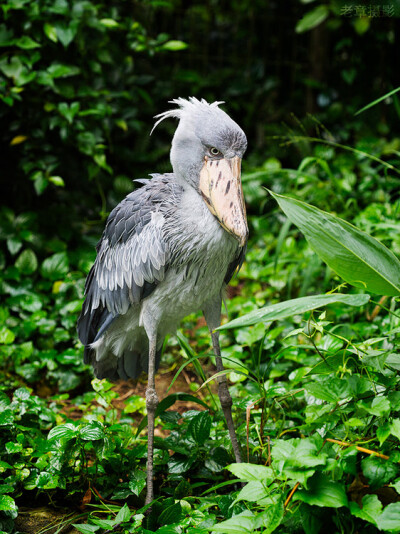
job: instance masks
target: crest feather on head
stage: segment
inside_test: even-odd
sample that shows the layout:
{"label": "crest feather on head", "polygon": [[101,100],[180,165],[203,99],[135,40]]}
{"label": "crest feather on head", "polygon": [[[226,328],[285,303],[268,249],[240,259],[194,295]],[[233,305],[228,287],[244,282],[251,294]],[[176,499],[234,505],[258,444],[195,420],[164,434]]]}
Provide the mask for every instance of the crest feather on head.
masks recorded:
{"label": "crest feather on head", "polygon": [[150,133],[150,136],[155,128],[164,120],[168,118],[176,118],[181,119],[187,112],[195,114],[199,113],[209,112],[216,109],[219,105],[225,103],[222,101],[217,101],[212,103],[208,103],[205,99],[198,100],[198,99],[194,97],[190,97],[187,99],[179,98],[169,101],[169,103],[175,104],[180,107],[174,109],[168,110],[155,116],[157,120],[154,125]]}

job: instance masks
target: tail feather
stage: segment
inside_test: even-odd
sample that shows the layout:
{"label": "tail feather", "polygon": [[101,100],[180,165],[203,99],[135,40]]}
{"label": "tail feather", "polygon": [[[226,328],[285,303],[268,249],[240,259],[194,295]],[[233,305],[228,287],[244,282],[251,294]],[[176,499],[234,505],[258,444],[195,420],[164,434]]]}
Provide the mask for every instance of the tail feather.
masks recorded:
{"label": "tail feather", "polygon": [[[85,349],[85,363],[92,364],[95,376],[100,379],[105,378],[112,382],[119,380],[138,379],[143,372],[147,373],[148,369],[148,354],[143,354],[130,350],[126,350],[121,357],[116,357],[114,354],[110,353],[105,357],[100,360],[96,360],[95,350],[88,346]],[[155,370],[157,371],[160,363],[162,348],[160,348],[156,354]]]}

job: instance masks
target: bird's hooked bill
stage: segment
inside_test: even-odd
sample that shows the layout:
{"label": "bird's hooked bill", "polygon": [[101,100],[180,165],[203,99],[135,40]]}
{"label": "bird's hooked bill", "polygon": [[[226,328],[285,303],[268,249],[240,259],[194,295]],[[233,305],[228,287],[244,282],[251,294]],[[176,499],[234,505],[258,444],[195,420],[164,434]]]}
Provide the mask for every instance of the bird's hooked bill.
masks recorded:
{"label": "bird's hooked bill", "polygon": [[246,217],[246,212],[241,181],[241,159],[237,156],[230,159],[226,159],[212,160],[206,157],[200,175],[200,191],[211,213],[216,217],[223,228],[229,233],[237,238],[241,246],[245,245],[248,235],[248,229]]}

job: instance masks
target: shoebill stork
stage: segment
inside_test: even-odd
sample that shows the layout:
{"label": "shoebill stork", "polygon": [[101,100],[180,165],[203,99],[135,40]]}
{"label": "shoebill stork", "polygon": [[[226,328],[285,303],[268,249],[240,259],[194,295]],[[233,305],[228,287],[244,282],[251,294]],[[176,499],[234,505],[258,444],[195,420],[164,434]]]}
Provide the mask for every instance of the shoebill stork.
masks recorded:
{"label": "shoebill stork", "polygon": [[[155,373],[159,365],[163,341],[166,335],[175,331],[181,319],[197,310],[202,310],[211,334],[218,372],[223,370],[218,333],[213,330],[220,325],[221,304],[225,287],[244,260],[248,231],[241,181],[241,160],[248,144],[244,132],[219,106],[220,102],[208,103],[204,100],[178,98],[172,101],[177,107],[156,116],[155,127],[166,118],[175,117],[180,121],[173,138],[170,156],[173,172],[166,174],[153,174],[151,179],[138,180],[143,186],[129,194],[109,215],[103,235],[97,246],[97,257],[86,281],[85,292],[86,297],[78,323],[79,338],[85,346],[84,361],[92,364],[96,377],[112,380],[137,378],[143,370],[148,372],[146,403],[148,416],[147,503],[153,501],[153,457],[155,413],[158,401],[155,385]],[[227,422],[236,462],[242,461],[231,413],[232,401],[224,374],[218,377],[219,398]]]}

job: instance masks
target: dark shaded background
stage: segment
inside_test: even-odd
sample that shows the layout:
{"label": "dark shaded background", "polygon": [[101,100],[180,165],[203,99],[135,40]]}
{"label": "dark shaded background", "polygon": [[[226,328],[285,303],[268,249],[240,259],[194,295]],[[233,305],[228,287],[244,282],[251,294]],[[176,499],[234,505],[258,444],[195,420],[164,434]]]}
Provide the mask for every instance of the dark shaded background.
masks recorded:
{"label": "dark shaded background", "polygon": [[[386,136],[398,130],[400,106],[396,97],[355,118],[353,112],[399,85],[398,29],[400,24],[398,2],[365,2],[365,16],[359,16],[360,3],[333,1],[269,1],[251,0],[194,2],[173,0],[97,2],[57,0],[38,3],[29,1],[4,3],[0,36],[1,51],[0,70],[2,170],[2,203],[16,214],[34,211],[38,233],[73,243],[93,227],[91,222],[101,219],[94,231],[98,236],[105,214],[132,188],[131,180],[152,172],[170,170],[168,154],[174,123],[164,122],[150,139],[154,115],[168,108],[167,101],[179,96],[194,96],[226,101],[226,109],[242,126],[250,138],[245,170],[256,167],[275,155],[287,166],[297,166],[304,155],[295,147],[289,150],[271,136],[293,132],[313,133],[320,120],[337,142],[356,145],[359,136]],[[315,20],[302,32],[296,31],[303,16],[321,8],[326,10],[325,20]],[[65,187],[60,186],[53,176],[62,177]],[[374,6],[379,16],[373,18],[369,15]],[[69,113],[73,106],[80,106],[76,113]],[[55,71],[66,66],[64,74]]]}

